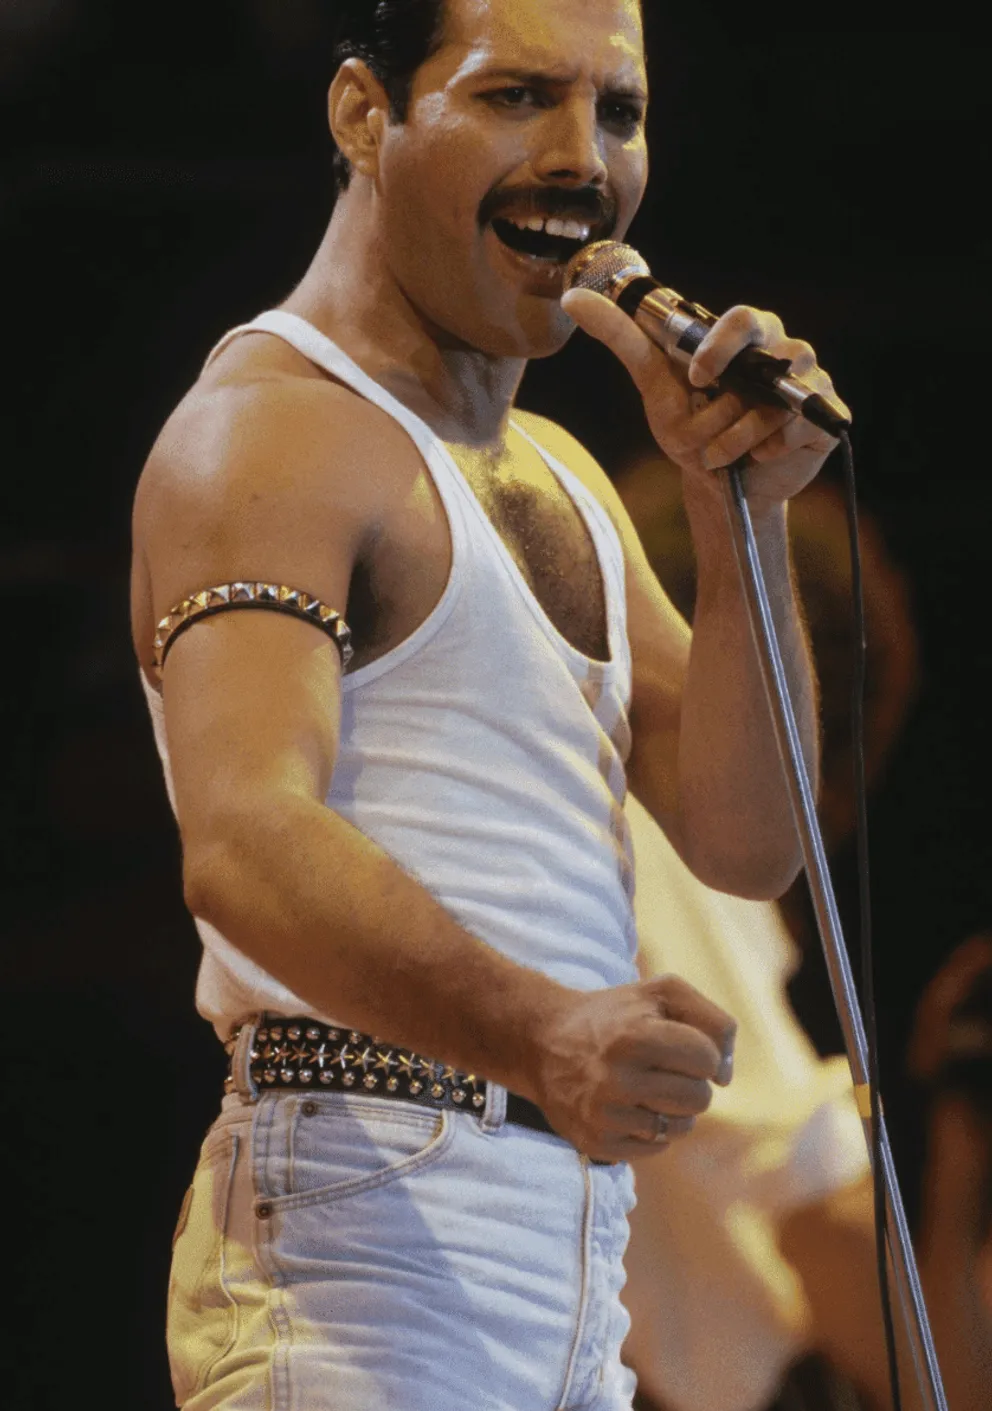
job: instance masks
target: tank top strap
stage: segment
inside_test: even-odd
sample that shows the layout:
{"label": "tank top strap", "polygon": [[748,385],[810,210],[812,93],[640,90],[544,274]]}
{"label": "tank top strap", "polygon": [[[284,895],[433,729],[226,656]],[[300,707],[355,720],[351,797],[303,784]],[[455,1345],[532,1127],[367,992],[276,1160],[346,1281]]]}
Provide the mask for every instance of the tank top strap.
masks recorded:
{"label": "tank top strap", "polygon": [[250,332],[265,332],[279,337],[316,365],[395,419],[406,431],[426,461],[450,517],[456,511],[457,526],[452,524],[453,534],[465,523],[465,485],[444,444],[423,420],[371,377],[340,347],[308,321],[285,310],[267,310],[246,323],[231,329],[212,349],[205,362],[205,368],[237,337]]}

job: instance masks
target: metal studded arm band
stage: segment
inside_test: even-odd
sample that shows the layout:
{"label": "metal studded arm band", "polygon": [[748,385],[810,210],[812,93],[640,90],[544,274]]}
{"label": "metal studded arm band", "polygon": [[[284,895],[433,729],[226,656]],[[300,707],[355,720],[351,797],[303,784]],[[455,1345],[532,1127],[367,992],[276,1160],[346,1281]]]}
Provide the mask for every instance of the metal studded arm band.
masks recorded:
{"label": "metal studded arm band", "polygon": [[236,582],[203,589],[175,606],[158,624],[153,645],[153,667],[160,680],[168,652],[177,638],[194,623],[224,611],[246,608],[267,609],[294,615],[314,624],[333,640],[339,650],[342,666],[346,668],[353,655],[350,630],[340,614],[305,592],[283,585],[259,582]]}

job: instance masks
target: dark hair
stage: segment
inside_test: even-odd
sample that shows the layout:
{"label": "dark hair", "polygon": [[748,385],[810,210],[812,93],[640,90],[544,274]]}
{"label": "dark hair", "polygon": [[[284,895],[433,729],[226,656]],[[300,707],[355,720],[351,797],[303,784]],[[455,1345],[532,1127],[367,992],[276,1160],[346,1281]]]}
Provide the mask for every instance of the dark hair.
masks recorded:
{"label": "dark hair", "polygon": [[[413,78],[416,72],[442,45],[446,15],[446,0],[337,0],[338,9],[333,55],[336,69],[350,57],[362,60],[383,86],[389,100],[389,118],[396,123],[406,120]],[[352,166],[338,149],[333,158],[333,175],[336,195],[348,188]],[[642,16],[647,21],[643,0],[638,0]]]}
{"label": "dark hair", "polygon": [[[336,68],[351,57],[362,60],[383,86],[389,99],[391,120],[403,122],[407,114],[413,77],[419,67],[439,49],[442,42],[446,0],[338,0],[340,11],[336,26],[334,53]],[[334,184],[338,195],[348,187],[351,173],[350,163],[340,151],[335,151],[333,163]]]}

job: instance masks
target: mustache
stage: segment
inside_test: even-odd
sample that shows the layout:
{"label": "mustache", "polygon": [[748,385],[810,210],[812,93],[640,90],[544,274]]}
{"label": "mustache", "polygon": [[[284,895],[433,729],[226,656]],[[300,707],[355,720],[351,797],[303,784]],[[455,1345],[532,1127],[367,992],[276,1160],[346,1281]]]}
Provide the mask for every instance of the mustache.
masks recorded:
{"label": "mustache", "polygon": [[480,224],[484,225],[506,213],[521,214],[532,214],[546,218],[575,219],[586,220],[604,234],[611,233],[617,224],[618,208],[615,198],[592,187],[578,189],[547,186],[542,187],[495,190],[487,195],[481,204],[479,215]]}

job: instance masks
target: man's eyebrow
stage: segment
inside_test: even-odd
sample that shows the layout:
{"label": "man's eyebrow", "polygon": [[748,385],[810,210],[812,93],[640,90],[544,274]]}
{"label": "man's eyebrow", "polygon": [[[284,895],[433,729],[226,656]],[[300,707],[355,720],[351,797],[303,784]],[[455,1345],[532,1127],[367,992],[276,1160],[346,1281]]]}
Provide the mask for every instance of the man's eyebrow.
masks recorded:
{"label": "man's eyebrow", "polygon": [[[501,68],[482,71],[472,76],[476,81],[506,79],[529,86],[565,86],[576,81],[576,74],[567,72],[550,70],[533,70],[517,68]],[[609,85],[603,90],[604,96],[614,99],[626,99],[645,103],[649,100],[647,93],[642,85],[629,86],[619,83]]]}

